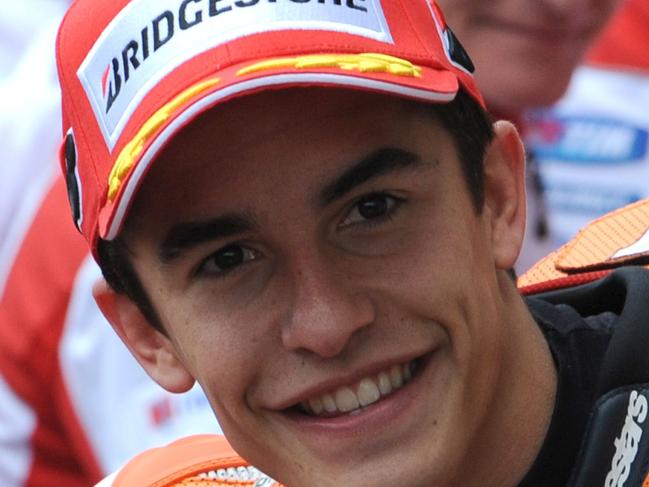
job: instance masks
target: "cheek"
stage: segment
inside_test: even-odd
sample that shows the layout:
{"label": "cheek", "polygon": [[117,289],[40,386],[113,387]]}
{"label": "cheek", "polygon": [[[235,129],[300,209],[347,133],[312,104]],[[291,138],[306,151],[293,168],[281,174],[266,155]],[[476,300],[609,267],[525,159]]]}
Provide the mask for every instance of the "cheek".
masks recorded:
{"label": "cheek", "polygon": [[488,234],[484,228],[482,218],[466,219],[466,214],[472,211],[467,209],[463,217],[459,215],[449,217],[455,223],[439,231],[429,231],[403,239],[412,243],[412,251],[409,257],[402,257],[400,263],[394,266],[401,271],[398,277],[400,285],[394,287],[401,290],[405,299],[422,314],[440,322],[452,334],[474,335],[480,333],[482,321],[495,321],[497,313],[495,305],[498,299],[498,289],[495,266],[488,242]]}
{"label": "cheek", "polygon": [[393,293],[400,296],[400,300],[409,308],[436,321],[449,320],[454,322],[461,321],[466,307],[472,305],[472,294],[476,293],[476,282],[491,281],[488,250],[484,245],[475,245],[471,242],[483,242],[485,237],[480,230],[479,219],[471,220],[471,224],[463,224],[467,218],[455,218],[452,214],[445,219],[454,223],[450,225],[438,225],[435,221],[429,220],[429,226],[424,229],[415,229],[400,235],[400,250],[392,256],[377,263],[377,284],[387,293]]}
{"label": "cheek", "polygon": [[197,306],[187,300],[168,300],[175,305],[166,309],[163,321],[165,326],[173,337],[174,344],[185,366],[206,391],[223,391],[223,397],[232,397],[238,401],[243,395],[244,385],[251,382],[250,376],[253,372],[252,368],[246,364],[251,362],[249,355],[254,353],[250,348],[251,340],[245,336],[245,331],[248,327],[239,324],[204,305]]}

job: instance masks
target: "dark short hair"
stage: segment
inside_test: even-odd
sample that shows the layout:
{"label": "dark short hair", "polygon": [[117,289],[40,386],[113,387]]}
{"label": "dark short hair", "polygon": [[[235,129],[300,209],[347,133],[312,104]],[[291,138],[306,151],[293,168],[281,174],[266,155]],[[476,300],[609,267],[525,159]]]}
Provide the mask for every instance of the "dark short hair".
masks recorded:
{"label": "dark short hair", "polygon": [[481,213],[484,203],[484,160],[487,147],[494,138],[493,120],[489,113],[464,91],[460,91],[454,101],[447,104],[434,104],[426,105],[429,109],[451,136],[463,171],[465,182],[477,213]]}
{"label": "dark short hair", "polygon": [[[462,90],[451,103],[443,104],[419,104],[441,123],[442,127],[450,133],[461,164],[465,181],[476,213],[481,213],[484,203],[484,162],[485,152],[494,135],[491,117],[476,101]],[[125,294],[135,303],[148,321],[160,332],[165,333],[160,319],[132,264],[133,256],[123,238],[119,237],[112,241],[98,240],[98,259],[104,278],[115,292]]]}
{"label": "dark short hair", "polygon": [[100,239],[98,243],[98,260],[104,279],[115,292],[128,296],[138,307],[147,320],[159,331],[164,333],[164,328],[160,319],[132,263],[134,256],[123,238],[120,236],[111,241]]}

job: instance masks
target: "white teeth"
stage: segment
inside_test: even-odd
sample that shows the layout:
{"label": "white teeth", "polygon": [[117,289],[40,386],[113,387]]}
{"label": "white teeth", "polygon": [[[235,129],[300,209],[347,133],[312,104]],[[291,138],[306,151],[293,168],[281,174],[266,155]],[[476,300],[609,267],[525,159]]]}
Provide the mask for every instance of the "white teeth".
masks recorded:
{"label": "white teeth", "polygon": [[379,383],[379,390],[382,395],[386,395],[392,392],[393,388],[389,377],[386,372],[382,372],[378,375]]}
{"label": "white teeth", "polygon": [[389,375],[391,383],[394,388],[400,388],[403,384],[403,379],[402,370],[400,366],[396,365],[389,370]]}
{"label": "white teeth", "polygon": [[317,415],[321,414],[323,412],[324,408],[321,400],[317,398],[309,400],[309,405],[311,410]]}
{"label": "white teeth", "polygon": [[406,364],[392,366],[390,369],[381,372],[373,377],[367,377],[358,382],[355,386],[347,387],[342,387],[318,397],[302,402],[302,408],[306,413],[318,416],[325,415],[334,415],[338,413],[349,413],[372,404],[395,391],[411,380],[415,366],[413,361]]}
{"label": "white teeth", "polygon": [[361,406],[366,406],[375,402],[379,400],[381,396],[379,389],[373,380],[368,378],[364,378],[359,384],[357,392],[358,400]]}
{"label": "white teeth", "polygon": [[349,412],[359,408],[359,404],[358,399],[356,395],[351,389],[347,388],[340,388],[335,393],[335,401],[338,408],[341,412]]}
{"label": "white teeth", "polygon": [[408,363],[409,364],[404,364],[402,367],[402,372],[404,380],[407,381],[411,379],[411,373],[410,364]]}
{"label": "white teeth", "polygon": [[324,406],[324,409],[329,413],[333,413],[337,411],[337,408],[336,403],[332,395],[330,394],[325,394],[322,398],[322,402]]}

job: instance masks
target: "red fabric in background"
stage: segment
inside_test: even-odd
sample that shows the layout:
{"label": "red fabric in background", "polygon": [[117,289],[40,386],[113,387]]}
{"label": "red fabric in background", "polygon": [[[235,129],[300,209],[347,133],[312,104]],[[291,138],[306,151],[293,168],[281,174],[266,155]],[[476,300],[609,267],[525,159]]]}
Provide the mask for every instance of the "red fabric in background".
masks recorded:
{"label": "red fabric in background", "polygon": [[63,486],[68,487],[87,487],[99,481],[103,475],[70,401],[58,359],[59,345],[74,279],[81,263],[89,253],[86,244],[71,222],[64,179],[59,178],[49,192],[39,210],[15,260],[4,295],[0,301],[0,372],[12,389],[32,410],[38,419],[30,446],[33,457],[30,471],[23,487]]}
{"label": "red fabric in background", "polygon": [[587,63],[592,64],[634,69],[649,71],[649,0],[626,0],[604,30],[587,56]]}

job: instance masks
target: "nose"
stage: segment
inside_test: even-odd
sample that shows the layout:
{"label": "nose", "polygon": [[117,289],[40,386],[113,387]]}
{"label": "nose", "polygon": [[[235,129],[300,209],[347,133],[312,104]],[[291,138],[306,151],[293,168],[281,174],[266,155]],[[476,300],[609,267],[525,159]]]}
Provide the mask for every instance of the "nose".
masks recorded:
{"label": "nose", "polygon": [[293,292],[291,311],[282,326],[282,340],[285,348],[293,351],[302,350],[324,358],[330,358],[341,354],[359,331],[373,323],[375,319],[375,308],[369,296],[359,289],[357,285],[344,275],[344,270],[315,258],[308,260],[304,259],[290,272]]}

